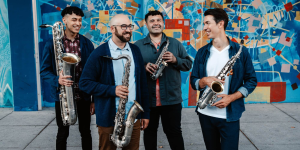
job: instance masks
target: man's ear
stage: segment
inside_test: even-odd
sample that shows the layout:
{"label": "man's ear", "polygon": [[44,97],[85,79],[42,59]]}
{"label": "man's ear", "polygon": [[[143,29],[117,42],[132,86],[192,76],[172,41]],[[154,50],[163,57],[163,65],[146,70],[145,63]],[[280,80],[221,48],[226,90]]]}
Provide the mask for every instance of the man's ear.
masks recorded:
{"label": "man's ear", "polygon": [[113,33],[115,32],[115,28],[112,24],[112,26],[110,26],[110,30],[112,34]]}
{"label": "man's ear", "polygon": [[220,28],[224,28],[224,21],[222,19],[218,24],[219,29]]}
{"label": "man's ear", "polygon": [[66,16],[62,18],[63,23],[66,24]]}

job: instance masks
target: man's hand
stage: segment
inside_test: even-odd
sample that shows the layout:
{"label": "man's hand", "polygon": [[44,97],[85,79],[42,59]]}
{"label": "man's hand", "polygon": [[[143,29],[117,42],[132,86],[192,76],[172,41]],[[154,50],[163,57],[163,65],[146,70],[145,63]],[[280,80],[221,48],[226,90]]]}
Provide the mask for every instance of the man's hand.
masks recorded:
{"label": "man's hand", "polygon": [[148,63],[145,67],[146,71],[150,73],[151,74],[152,74],[156,71],[154,70],[157,70],[158,66],[154,64],[150,63]]}
{"label": "man's hand", "polygon": [[149,119],[141,119],[141,130],[145,130],[148,126],[149,122]]}
{"label": "man's hand", "polygon": [[215,106],[219,108],[224,108],[228,106],[229,104],[235,100],[233,96],[232,95],[222,94],[217,96],[218,98],[222,97],[223,98],[219,101],[213,104],[212,106]]}
{"label": "man's hand", "polygon": [[199,84],[200,88],[204,88],[205,86],[209,86],[211,89],[211,83],[214,81],[218,81],[222,83],[223,84],[226,82],[222,80],[220,80],[212,76],[208,77],[205,77],[201,79],[200,78]]}
{"label": "man's hand", "polygon": [[68,78],[72,78],[72,76],[64,76],[63,73],[63,69],[59,74],[59,84],[62,85],[70,87],[72,84],[73,86],[73,81]]}
{"label": "man's hand", "polygon": [[176,58],[171,52],[167,51],[168,52],[165,52],[162,58],[163,60],[164,58],[165,62],[166,62],[169,63],[167,62],[173,63],[177,63],[177,59]]}
{"label": "man's hand", "polygon": [[120,97],[121,98],[125,99],[129,92],[127,87],[125,86],[119,85],[116,87],[116,91],[114,92],[116,92],[116,96]]}
{"label": "man's hand", "polygon": [[90,104],[90,114],[93,115],[95,114],[95,106],[93,102]]}

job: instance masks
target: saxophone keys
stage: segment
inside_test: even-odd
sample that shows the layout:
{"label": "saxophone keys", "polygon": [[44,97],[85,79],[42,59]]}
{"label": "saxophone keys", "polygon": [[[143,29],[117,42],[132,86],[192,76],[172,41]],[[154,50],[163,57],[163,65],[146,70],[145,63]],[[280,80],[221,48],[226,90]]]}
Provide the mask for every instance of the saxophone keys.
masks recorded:
{"label": "saxophone keys", "polygon": [[168,66],[168,64],[164,61],[161,63],[165,66]]}

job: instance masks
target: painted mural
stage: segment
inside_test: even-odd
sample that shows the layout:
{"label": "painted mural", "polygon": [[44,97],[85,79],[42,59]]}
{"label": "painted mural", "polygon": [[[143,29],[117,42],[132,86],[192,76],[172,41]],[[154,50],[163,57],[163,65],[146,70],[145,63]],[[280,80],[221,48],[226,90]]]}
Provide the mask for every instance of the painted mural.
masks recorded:
{"label": "painted mural", "polygon": [[9,32],[8,15],[7,4],[7,0],[0,0],[0,107],[13,107],[13,102],[12,79],[11,60]]}
{"label": "painted mural", "polygon": [[[85,15],[80,33],[90,39],[96,47],[109,40],[111,36],[108,23],[110,18],[116,14],[122,13],[128,15],[135,27],[131,41],[133,43],[138,40],[147,36],[148,32],[144,20],[144,15],[151,10],[158,10],[163,13],[165,20],[165,28],[164,32],[169,36],[173,37],[181,41],[191,58],[194,58],[198,49],[210,42],[203,30],[203,23],[204,13],[207,9],[214,8],[222,8],[228,13],[229,19],[229,23],[226,32],[233,42],[238,42],[242,39],[246,40],[244,45],[248,48],[255,68],[259,83],[255,91],[246,99],[246,103],[294,102],[300,102],[296,94],[300,92],[298,86],[300,82],[299,64],[300,46],[297,41],[300,41],[299,33],[300,19],[300,2],[296,0],[90,0],[38,0],[38,20],[39,24],[53,24],[61,19],[60,13],[65,7],[72,6],[78,6],[83,10]],[[196,103],[199,93],[190,87],[189,82],[190,72],[181,72],[182,77],[183,107],[194,107]],[[40,53],[42,52],[45,42],[52,37],[51,30],[47,29],[39,30],[40,41]],[[53,103],[49,96],[49,86],[43,82],[43,101],[49,104]]]}

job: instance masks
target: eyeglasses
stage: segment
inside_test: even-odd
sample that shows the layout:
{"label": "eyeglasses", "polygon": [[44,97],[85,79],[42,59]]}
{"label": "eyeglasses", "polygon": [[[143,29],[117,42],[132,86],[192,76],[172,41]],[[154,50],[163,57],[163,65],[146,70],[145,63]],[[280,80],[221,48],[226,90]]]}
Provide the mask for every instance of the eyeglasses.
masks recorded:
{"label": "eyeglasses", "polygon": [[115,26],[120,26],[122,30],[127,30],[128,27],[130,29],[128,30],[133,30],[134,29],[134,25],[129,25],[123,24],[121,25],[112,25]]}

